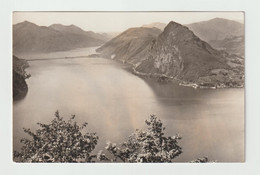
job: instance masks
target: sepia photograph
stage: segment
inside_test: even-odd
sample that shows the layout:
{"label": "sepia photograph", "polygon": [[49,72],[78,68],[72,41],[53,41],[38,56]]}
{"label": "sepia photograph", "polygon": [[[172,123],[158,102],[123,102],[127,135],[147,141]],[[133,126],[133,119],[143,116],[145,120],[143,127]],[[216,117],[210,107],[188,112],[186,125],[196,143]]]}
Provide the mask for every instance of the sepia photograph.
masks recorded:
{"label": "sepia photograph", "polygon": [[245,25],[245,13],[241,11],[143,11],[106,11],[13,11],[12,17],[12,160],[17,163],[117,163],[245,163]]}

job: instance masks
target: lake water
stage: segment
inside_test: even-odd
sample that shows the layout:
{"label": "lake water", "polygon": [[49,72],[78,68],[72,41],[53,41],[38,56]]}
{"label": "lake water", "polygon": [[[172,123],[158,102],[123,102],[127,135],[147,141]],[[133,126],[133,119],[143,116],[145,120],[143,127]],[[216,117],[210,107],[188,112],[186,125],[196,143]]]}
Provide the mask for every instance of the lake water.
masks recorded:
{"label": "lake water", "polygon": [[[182,138],[179,145],[183,147],[183,152],[176,160],[176,162],[186,162],[202,156],[208,156],[210,160],[216,160],[220,162],[244,161],[244,89],[240,88],[222,89],[195,89],[188,87],[183,87],[173,83],[166,83],[162,84],[150,79],[143,79],[126,70],[127,66],[109,59],[99,58],[79,58],[77,59],[43,60],[29,61],[30,66],[26,71],[32,75],[27,81],[29,89],[28,93],[25,98],[19,101],[15,101],[13,105],[13,144],[14,150],[18,150],[21,146],[19,140],[26,135],[21,128],[30,128],[34,130],[38,128],[37,122],[48,123],[53,119],[55,111],[59,110],[60,114],[65,118],[69,118],[72,114],[76,114],[76,119],[79,123],[88,122],[88,128],[89,132],[96,132],[100,138],[95,153],[101,149],[105,151],[106,142],[109,141],[119,143],[127,139],[128,136],[137,129],[146,129],[145,120],[149,118],[150,114],[154,114],[161,119],[166,128],[166,135],[174,135],[178,133]],[[80,49],[68,52],[61,52],[41,55],[39,56],[35,55],[30,58],[57,58],[69,56],[77,56],[88,55],[94,52],[94,48],[88,49]]]}

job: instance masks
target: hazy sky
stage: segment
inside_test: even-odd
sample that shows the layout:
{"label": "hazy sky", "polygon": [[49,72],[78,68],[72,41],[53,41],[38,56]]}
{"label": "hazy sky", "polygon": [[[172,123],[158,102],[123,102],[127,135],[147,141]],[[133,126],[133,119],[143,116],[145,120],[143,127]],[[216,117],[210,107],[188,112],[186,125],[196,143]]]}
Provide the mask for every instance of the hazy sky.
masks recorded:
{"label": "hazy sky", "polygon": [[244,19],[244,14],[241,12],[13,12],[13,24],[25,21],[26,20],[34,23],[41,26],[48,26],[52,24],[57,23],[65,25],[69,25],[73,24],[80,27],[84,30],[91,30],[95,32],[120,32],[127,29],[131,27],[137,27],[154,22],[158,22],[167,23],[173,21],[183,24],[187,24],[195,22],[207,20],[212,19],[217,17],[229,19],[238,21],[242,22]]}

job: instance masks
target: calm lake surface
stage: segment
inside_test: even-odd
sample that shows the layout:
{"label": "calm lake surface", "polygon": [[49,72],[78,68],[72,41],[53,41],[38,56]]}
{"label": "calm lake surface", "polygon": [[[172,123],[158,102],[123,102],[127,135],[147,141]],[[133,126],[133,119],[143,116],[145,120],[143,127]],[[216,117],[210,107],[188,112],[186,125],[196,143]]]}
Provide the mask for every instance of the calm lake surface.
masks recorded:
{"label": "calm lake surface", "polygon": [[[55,111],[59,110],[60,114],[67,120],[72,114],[76,114],[76,119],[79,123],[88,122],[88,132],[96,132],[100,138],[95,153],[102,149],[105,150],[106,142],[109,141],[119,143],[127,139],[129,135],[137,129],[146,129],[145,120],[149,118],[150,114],[154,114],[161,119],[166,128],[166,136],[174,135],[178,133],[182,138],[179,145],[183,147],[183,152],[176,160],[176,162],[186,162],[202,156],[208,156],[210,160],[216,160],[220,162],[244,161],[244,89],[240,88],[222,89],[195,89],[188,87],[183,87],[173,83],[166,83],[162,84],[150,79],[143,79],[130,73],[126,70],[127,66],[109,59],[101,58],[76,58],[74,59],[42,60],[29,61],[30,66],[26,71],[32,75],[27,81],[29,89],[28,93],[24,99],[14,102],[13,107],[13,144],[14,150],[18,150],[21,146],[19,140],[26,135],[21,128],[30,128],[34,130],[38,128],[37,122],[48,123],[53,119]],[[67,52],[59,52],[55,53],[29,56],[22,58],[56,58],[72,56],[79,56],[88,55],[94,52],[95,48],[86,48]]]}

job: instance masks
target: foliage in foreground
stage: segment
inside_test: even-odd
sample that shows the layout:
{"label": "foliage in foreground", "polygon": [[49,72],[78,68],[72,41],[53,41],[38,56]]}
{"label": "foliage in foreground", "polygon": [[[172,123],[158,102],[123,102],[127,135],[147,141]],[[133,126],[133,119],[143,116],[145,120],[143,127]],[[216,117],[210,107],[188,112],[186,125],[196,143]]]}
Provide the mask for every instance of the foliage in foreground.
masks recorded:
{"label": "foliage in foreground", "polygon": [[[101,161],[124,162],[128,162],[132,163],[139,162],[171,162],[182,153],[182,148],[178,145],[178,141],[182,138],[177,135],[170,137],[164,136],[165,127],[163,127],[163,123],[156,116],[152,115],[145,122],[148,127],[147,131],[136,130],[133,134],[131,134],[126,142],[122,143],[119,147],[114,143],[108,143],[106,149],[110,154],[110,156],[105,155],[102,150],[96,155],[90,155],[97,145],[98,137],[95,133],[89,133],[87,132],[83,133],[87,125],[85,122],[81,127],[74,121],[75,115],[74,115],[67,121],[63,120],[58,111],[57,111],[54,118],[50,124],[37,123],[41,128],[33,132],[29,129],[24,129],[25,134],[26,133],[33,138],[31,140],[23,138],[21,141],[24,145],[20,152],[14,151],[14,160],[18,162],[94,162],[92,158],[96,158]],[[209,162],[207,157],[204,157],[191,161],[191,163],[205,163]]]}
{"label": "foliage in foreground", "polygon": [[24,129],[25,134],[26,133],[33,138],[31,140],[23,138],[21,141],[24,145],[20,152],[14,151],[14,159],[16,159],[20,162],[80,162],[78,161],[90,162],[95,156],[91,154],[97,144],[98,138],[95,133],[87,133],[83,134],[84,127],[85,129],[88,123],[84,123],[81,127],[75,122],[73,122],[75,115],[72,116],[68,121],[64,121],[62,117],[60,117],[58,110],[55,114],[55,118],[48,124],[37,123],[41,128],[33,132],[29,129]]}
{"label": "foliage in foreground", "polygon": [[[191,163],[208,163],[209,161],[209,160],[207,156],[203,156],[205,157],[199,158],[190,162]],[[216,162],[216,161],[215,160],[215,162]],[[213,163],[213,162],[212,161],[212,163]]]}
{"label": "foliage in foreground", "polygon": [[136,132],[129,136],[128,140],[120,145],[120,148],[114,143],[108,143],[106,147],[109,153],[111,153],[113,157],[111,160],[101,150],[96,157],[100,160],[108,161],[108,160],[112,161],[133,162],[173,162],[171,161],[182,153],[182,148],[178,144],[178,140],[182,139],[178,135],[170,137],[165,137],[164,134],[165,127],[163,127],[163,124],[160,119],[153,115],[151,115],[150,119],[145,121],[148,127],[147,131],[136,130]]}

